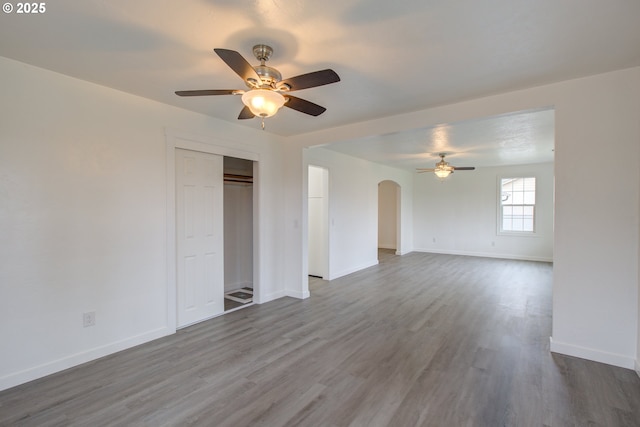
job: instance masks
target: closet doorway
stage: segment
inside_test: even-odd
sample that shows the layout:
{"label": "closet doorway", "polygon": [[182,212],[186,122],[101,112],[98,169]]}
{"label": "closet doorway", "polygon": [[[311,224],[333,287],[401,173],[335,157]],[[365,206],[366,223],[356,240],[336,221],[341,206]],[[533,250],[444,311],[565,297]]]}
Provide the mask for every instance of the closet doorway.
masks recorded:
{"label": "closet doorway", "polygon": [[178,329],[254,304],[254,235],[255,231],[253,177],[257,162],[213,153],[175,147],[175,194],[175,320]]}
{"label": "closet doorway", "polygon": [[254,213],[253,204],[254,195],[253,180],[254,161],[230,157],[224,157],[224,308],[225,312],[245,307],[253,303],[253,249],[254,245],[253,236]]}

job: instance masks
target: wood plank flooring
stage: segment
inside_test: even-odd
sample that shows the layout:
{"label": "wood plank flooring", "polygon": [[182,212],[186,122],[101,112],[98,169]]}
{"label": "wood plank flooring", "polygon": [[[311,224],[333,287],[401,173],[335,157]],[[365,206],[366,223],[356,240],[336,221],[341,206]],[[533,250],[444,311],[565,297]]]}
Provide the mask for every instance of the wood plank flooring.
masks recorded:
{"label": "wood plank flooring", "polygon": [[632,371],[550,353],[552,265],[545,263],[414,253],[402,256],[381,252],[381,264],[333,281],[310,280],[311,297],[303,301],[287,298],[243,309],[182,330],[170,336],[0,393],[0,426],[15,426],[397,426],[640,426],[640,378]]}

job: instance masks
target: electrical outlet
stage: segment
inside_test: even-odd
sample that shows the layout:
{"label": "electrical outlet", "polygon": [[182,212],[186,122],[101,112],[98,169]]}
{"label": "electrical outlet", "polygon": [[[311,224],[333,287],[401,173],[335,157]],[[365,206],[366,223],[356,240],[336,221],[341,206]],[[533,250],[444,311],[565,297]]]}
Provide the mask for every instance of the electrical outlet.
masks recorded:
{"label": "electrical outlet", "polygon": [[91,312],[87,312],[83,313],[83,327],[86,327],[95,326],[95,312],[93,311]]}

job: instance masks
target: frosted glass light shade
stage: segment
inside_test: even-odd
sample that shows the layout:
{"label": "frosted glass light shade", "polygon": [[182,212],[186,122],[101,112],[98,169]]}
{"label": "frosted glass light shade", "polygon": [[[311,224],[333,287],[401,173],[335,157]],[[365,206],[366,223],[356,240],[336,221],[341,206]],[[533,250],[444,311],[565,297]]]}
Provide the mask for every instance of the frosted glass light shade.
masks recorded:
{"label": "frosted glass light shade", "polygon": [[452,171],[447,169],[436,169],[434,172],[437,177],[443,179],[449,176]]}
{"label": "frosted glass light shade", "polygon": [[255,115],[263,118],[273,116],[284,105],[285,99],[280,93],[266,89],[254,89],[244,93],[242,96],[242,101],[251,111]]}

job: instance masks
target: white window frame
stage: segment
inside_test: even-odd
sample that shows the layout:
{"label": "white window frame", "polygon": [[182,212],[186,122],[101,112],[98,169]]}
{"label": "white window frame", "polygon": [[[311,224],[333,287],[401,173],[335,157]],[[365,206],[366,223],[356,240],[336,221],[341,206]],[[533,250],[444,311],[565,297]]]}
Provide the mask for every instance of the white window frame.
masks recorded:
{"label": "white window frame", "polygon": [[[537,228],[537,209],[536,209],[538,194],[538,177],[534,174],[511,174],[502,176],[498,176],[497,183],[497,230],[497,235],[525,236],[535,236]],[[502,181],[506,179],[517,179],[519,178],[535,178],[535,200],[533,205],[525,204],[514,206],[533,206],[533,231],[523,231],[503,230],[503,216],[502,193]]]}

